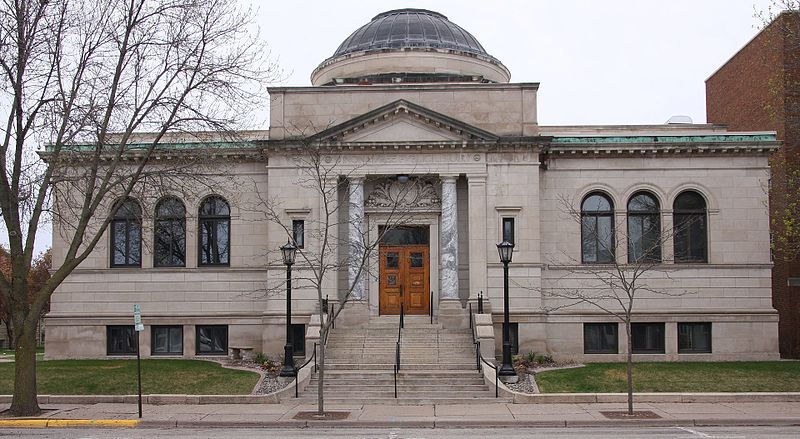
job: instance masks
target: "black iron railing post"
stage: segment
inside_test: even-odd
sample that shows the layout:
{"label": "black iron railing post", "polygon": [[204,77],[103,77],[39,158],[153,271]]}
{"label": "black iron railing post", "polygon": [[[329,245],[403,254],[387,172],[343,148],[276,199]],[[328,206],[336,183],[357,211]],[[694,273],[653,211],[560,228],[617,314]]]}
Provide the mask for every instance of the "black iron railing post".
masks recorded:
{"label": "black iron railing post", "polygon": [[483,293],[481,290],[478,296],[478,312],[479,314],[483,314],[484,313],[483,300]]}
{"label": "black iron railing post", "polygon": [[400,289],[400,328],[404,328],[404,294],[403,287],[401,284]]}
{"label": "black iron railing post", "polygon": [[499,377],[499,371],[496,367],[495,370],[495,397],[498,398],[499,392],[499,381],[498,383]]}
{"label": "black iron railing post", "polygon": [[429,301],[430,301],[429,305],[430,323],[431,324],[433,324],[433,291],[431,291],[429,297]]}
{"label": "black iron railing post", "polygon": [[394,370],[394,397],[397,398],[397,374],[398,370],[397,369],[397,365],[395,365]]}

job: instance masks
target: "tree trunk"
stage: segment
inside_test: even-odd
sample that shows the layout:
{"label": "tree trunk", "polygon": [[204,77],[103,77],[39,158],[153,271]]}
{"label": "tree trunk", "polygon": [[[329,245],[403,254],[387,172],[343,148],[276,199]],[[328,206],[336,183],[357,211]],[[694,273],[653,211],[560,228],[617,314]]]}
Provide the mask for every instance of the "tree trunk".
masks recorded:
{"label": "tree trunk", "polygon": [[15,345],[15,340],[13,328],[10,318],[9,321],[5,321],[3,325],[7,328],[6,329],[8,344],[9,349],[15,348],[16,344]]}
{"label": "tree trunk", "polygon": [[625,323],[627,338],[627,374],[627,394],[628,414],[633,416],[633,375],[632,352],[631,324],[629,318]]}
{"label": "tree trunk", "polygon": [[327,333],[329,329],[323,334],[321,334],[320,340],[318,364],[318,415],[324,415],[324,397],[323,392],[324,384],[325,362],[325,340]]}
{"label": "tree trunk", "polygon": [[35,416],[40,414],[41,410],[38,405],[37,396],[36,373],[36,345],[35,328],[27,328],[25,324],[21,329],[17,331],[15,349],[15,377],[12,403],[10,409],[11,414],[15,416]]}

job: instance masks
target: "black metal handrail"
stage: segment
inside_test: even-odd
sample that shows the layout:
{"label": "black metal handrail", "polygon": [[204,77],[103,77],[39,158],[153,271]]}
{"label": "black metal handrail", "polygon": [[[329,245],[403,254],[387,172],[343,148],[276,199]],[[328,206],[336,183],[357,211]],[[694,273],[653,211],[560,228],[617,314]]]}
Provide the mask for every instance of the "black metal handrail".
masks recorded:
{"label": "black metal handrail", "polygon": [[[295,376],[295,397],[298,398],[299,396],[299,371],[308,365],[311,361],[316,360],[317,354],[317,344],[315,341],[313,348],[313,353],[311,357],[302,365],[294,368]],[[317,370],[317,365],[316,361],[314,361],[314,365],[313,367],[315,373]]]}
{"label": "black metal handrail", "polygon": [[400,286],[400,313],[398,329],[398,334],[396,344],[395,354],[394,377],[394,397],[397,398],[397,376],[399,372],[401,365],[400,351],[401,339],[402,328],[404,327],[404,309],[403,292],[403,288],[404,287]]}
{"label": "black metal handrail", "polygon": [[[498,398],[499,396],[499,378],[498,367],[492,364],[487,360],[479,353],[478,355],[481,361],[491,368],[495,371],[495,397]],[[478,370],[482,372],[479,364]],[[479,342],[477,348],[480,353],[479,346]]]}
{"label": "black metal handrail", "polygon": [[498,367],[492,364],[486,359],[482,355],[480,352],[480,343],[477,339],[476,334],[476,325],[473,324],[474,316],[471,303],[469,303],[469,321],[473,342],[476,352],[476,370],[482,373],[481,365],[482,361],[484,363],[495,371],[495,397],[499,398],[499,384]]}

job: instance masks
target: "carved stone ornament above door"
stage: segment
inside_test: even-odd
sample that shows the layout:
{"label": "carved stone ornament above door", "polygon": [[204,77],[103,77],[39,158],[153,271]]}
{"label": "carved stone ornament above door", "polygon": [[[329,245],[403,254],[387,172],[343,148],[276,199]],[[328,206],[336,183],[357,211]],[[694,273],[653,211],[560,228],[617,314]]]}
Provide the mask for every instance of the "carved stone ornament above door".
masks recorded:
{"label": "carved stone ornament above door", "polygon": [[424,179],[411,177],[407,182],[402,183],[391,177],[377,182],[365,202],[365,207],[372,211],[388,210],[403,211],[439,211],[441,207],[441,200],[434,184],[430,181]]}

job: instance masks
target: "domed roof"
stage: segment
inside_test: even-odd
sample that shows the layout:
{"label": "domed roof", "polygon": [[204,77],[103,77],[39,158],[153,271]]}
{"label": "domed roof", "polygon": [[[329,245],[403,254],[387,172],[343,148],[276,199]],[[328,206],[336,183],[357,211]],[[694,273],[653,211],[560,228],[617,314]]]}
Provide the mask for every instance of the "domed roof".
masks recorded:
{"label": "domed roof", "polygon": [[507,83],[510,79],[510,72],[500,61],[488,54],[474,36],[439,13],[422,9],[399,9],[381,13],[355,31],[340,45],[332,56],[322,62],[311,74],[311,81],[314,86],[355,84],[360,85],[448,82]]}
{"label": "domed roof", "polygon": [[355,31],[340,45],[331,58],[335,58],[355,52],[403,48],[429,48],[459,51],[488,58],[496,62],[485,50],[475,37],[440,13],[422,9],[399,9],[378,14],[372,20]]}

